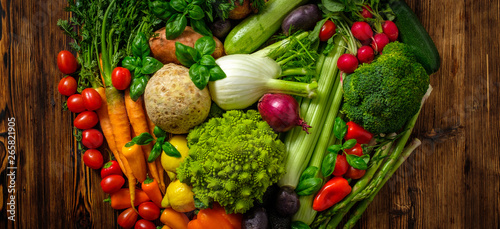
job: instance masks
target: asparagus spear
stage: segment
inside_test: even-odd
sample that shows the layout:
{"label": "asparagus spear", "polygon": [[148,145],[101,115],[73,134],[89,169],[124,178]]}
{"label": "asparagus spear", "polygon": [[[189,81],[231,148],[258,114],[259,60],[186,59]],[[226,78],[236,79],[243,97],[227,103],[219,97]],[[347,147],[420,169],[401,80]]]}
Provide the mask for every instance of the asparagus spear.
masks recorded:
{"label": "asparagus spear", "polygon": [[380,185],[376,187],[376,189],[371,192],[370,196],[362,201],[357,205],[348,222],[344,225],[344,229],[350,229],[354,227],[356,223],[361,217],[363,213],[367,208],[384,185],[401,165],[421,143],[420,139],[414,139],[410,145],[406,147],[401,156],[394,166],[390,169],[386,176]]}

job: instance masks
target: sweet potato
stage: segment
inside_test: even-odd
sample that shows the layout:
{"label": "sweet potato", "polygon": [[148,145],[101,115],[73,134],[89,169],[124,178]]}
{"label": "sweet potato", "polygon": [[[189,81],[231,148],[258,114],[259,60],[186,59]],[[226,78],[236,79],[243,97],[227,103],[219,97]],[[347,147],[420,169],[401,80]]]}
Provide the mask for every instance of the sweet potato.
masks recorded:
{"label": "sweet potato", "polygon": [[[164,64],[173,63],[180,64],[176,57],[175,52],[175,43],[178,42],[193,47],[196,40],[202,37],[202,35],[196,32],[190,27],[186,26],[185,30],[183,32],[180,36],[173,40],[167,40],[165,33],[165,28],[160,29],[154,33],[158,35],[150,38],[149,42],[151,50],[152,56]],[[212,56],[216,59],[224,55],[224,50],[222,42],[215,37],[213,37],[216,42],[216,48]]]}

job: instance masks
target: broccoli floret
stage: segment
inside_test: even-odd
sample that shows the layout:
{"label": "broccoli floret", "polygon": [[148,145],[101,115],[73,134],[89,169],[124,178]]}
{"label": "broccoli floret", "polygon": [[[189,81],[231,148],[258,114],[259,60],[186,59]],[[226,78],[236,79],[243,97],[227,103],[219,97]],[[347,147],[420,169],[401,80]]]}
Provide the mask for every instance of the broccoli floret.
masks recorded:
{"label": "broccoli floret", "polygon": [[226,111],[221,118],[213,118],[190,131],[187,137],[189,149],[189,154],[177,169],[177,176],[180,181],[192,186],[196,198],[208,207],[214,201],[225,207],[227,213],[243,213],[252,207],[255,199],[261,201],[263,195],[267,188],[281,178],[285,171],[285,160],[286,154],[284,143],[277,139],[277,135],[267,123],[263,121],[258,111],[252,110],[245,112],[237,110]]}
{"label": "broccoli floret", "polygon": [[344,89],[344,100],[343,111],[349,119],[361,125],[367,130],[375,134],[395,132],[402,128],[408,119],[418,112],[423,95],[425,94],[429,84],[429,77],[422,65],[418,63],[406,44],[396,42],[386,45],[381,56],[373,62],[369,64],[363,64],[352,74],[346,76],[343,83]]}

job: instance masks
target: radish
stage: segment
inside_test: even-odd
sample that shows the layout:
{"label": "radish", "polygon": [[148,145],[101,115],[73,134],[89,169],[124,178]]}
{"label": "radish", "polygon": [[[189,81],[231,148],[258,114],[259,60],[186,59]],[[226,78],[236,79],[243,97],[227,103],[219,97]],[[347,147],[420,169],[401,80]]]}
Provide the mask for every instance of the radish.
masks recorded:
{"label": "radish", "polygon": [[308,128],[312,128],[299,116],[299,105],[297,101],[291,96],[286,94],[266,94],[262,96],[258,103],[258,109],[264,121],[265,121],[272,127],[274,131],[279,132],[285,132],[291,129],[296,126],[301,126],[304,131],[308,133]]}
{"label": "radish", "polygon": [[359,48],[357,52],[357,57],[360,63],[369,63],[373,61],[374,57],[374,50],[369,46],[363,46]]}
{"label": "radish", "polygon": [[373,34],[373,32],[370,26],[367,22],[354,22],[351,28],[351,31],[354,37],[361,41],[364,41],[369,39],[372,38]]}
{"label": "radish", "polygon": [[372,44],[371,45],[374,50],[375,51],[381,53],[384,47],[389,43],[389,39],[387,35],[384,33],[379,33],[381,34],[376,34],[373,38]]}
{"label": "radish", "polygon": [[370,6],[366,5],[362,7],[362,9],[361,14],[363,18],[373,18],[372,9]]}
{"label": "radish", "polygon": [[385,34],[386,34],[390,41],[396,41],[398,37],[399,33],[399,31],[395,23],[391,21],[385,21],[382,26],[383,32]]}
{"label": "radish", "polygon": [[357,69],[358,65],[358,60],[354,55],[346,53],[340,56],[337,62],[337,66],[341,71],[349,74],[352,73]]}

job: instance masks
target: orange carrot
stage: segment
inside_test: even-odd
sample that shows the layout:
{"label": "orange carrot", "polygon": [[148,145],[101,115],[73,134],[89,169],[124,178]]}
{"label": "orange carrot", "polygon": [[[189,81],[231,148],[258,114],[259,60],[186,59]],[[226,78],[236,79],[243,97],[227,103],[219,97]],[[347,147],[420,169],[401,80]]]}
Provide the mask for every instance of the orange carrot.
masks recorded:
{"label": "orange carrot", "polygon": [[142,150],[140,146],[138,145],[133,145],[129,147],[123,146],[122,150],[122,154],[124,155],[128,162],[131,169],[131,171],[134,176],[139,182],[143,182],[146,178],[147,171],[146,166],[146,162],[143,156]]}
{"label": "orange carrot", "polygon": [[[162,156],[158,157],[156,161],[159,178],[159,186],[162,193],[165,193],[166,189],[165,175],[165,172],[162,165],[161,164],[161,157]],[[156,141],[156,136],[154,135],[154,131],[155,125],[149,118],[146,111],[146,119],[148,123],[149,127],[150,133]],[[155,141],[154,140],[151,144],[155,145],[154,144]]]}

